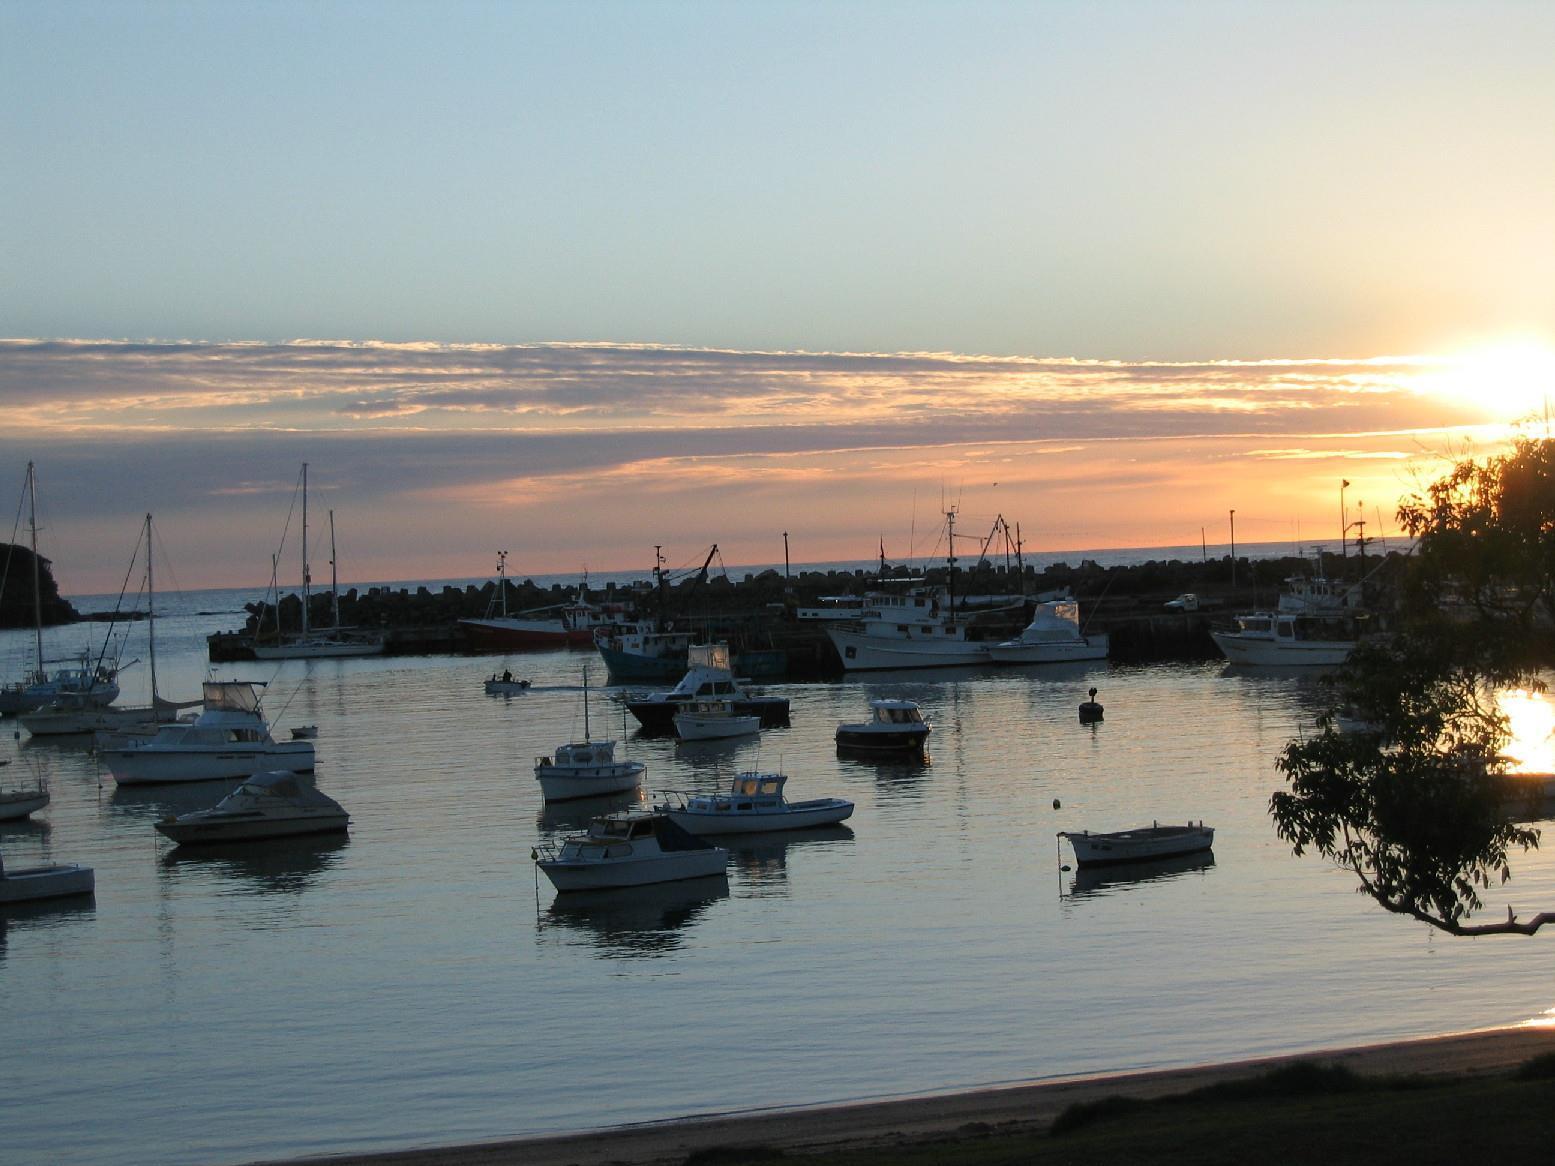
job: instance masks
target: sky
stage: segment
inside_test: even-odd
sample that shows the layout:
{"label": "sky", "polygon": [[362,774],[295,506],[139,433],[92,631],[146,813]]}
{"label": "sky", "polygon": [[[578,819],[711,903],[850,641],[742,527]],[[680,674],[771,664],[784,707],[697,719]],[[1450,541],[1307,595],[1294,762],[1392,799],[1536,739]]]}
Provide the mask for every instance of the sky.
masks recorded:
{"label": "sky", "polygon": [[344,579],[477,577],[506,549],[515,574],[650,568],[658,544],[672,563],[781,561],[786,530],[795,562],[921,554],[945,508],[979,534],[1001,513],[1035,551],[1226,542],[1233,508],[1238,541],[1337,542],[1339,482],[1376,531],[1388,527],[1399,498],[1463,453],[1491,451],[1555,384],[1555,5],[1544,3],[393,3],[5,3],[0,29],[0,508],[37,462],[42,546],[68,594],[115,589],[147,510],[186,587],[263,584],[305,460],[315,513],[335,509]]}

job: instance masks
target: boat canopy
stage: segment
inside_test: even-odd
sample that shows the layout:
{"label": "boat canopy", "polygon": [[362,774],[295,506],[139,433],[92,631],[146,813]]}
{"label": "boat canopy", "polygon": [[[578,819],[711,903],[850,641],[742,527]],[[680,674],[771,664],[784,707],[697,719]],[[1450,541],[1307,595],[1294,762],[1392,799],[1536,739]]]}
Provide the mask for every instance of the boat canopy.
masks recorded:
{"label": "boat canopy", "polygon": [[257,772],[240,786],[231,797],[266,798],[282,799],[305,806],[338,806],[334,800],[317,791],[313,784],[297,773],[287,770]]}
{"label": "boat canopy", "polygon": [[779,773],[767,773],[747,772],[738,775],[734,778],[731,787],[731,794],[737,796],[748,796],[752,797],[781,795],[783,787],[787,779],[786,775]]}
{"label": "boat canopy", "polygon": [[207,681],[202,684],[203,704],[207,711],[224,711],[254,713],[259,713],[259,692],[255,682],[241,681]]}

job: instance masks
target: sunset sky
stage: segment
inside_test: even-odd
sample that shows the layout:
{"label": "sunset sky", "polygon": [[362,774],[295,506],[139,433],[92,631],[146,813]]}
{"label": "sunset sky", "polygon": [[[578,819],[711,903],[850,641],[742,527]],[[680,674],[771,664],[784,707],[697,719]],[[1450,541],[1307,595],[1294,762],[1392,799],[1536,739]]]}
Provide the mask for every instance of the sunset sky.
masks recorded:
{"label": "sunset sky", "polygon": [[0,508],[13,509],[29,458],[37,463],[42,546],[68,593],[116,589],[148,509],[184,587],[263,584],[303,460],[317,513],[334,508],[347,580],[479,576],[508,548],[515,574],[647,569],[656,543],[678,565],[719,544],[727,564],[780,561],[787,530],[796,562],[924,553],[945,505],[979,533],[1001,512],[1037,551],[1225,542],[1232,507],[1240,541],[1336,542],[1339,484],[1387,528],[1399,497],[1462,452],[1488,452],[1555,387],[1555,5],[1540,3],[77,3],[0,4],[0,376]]}

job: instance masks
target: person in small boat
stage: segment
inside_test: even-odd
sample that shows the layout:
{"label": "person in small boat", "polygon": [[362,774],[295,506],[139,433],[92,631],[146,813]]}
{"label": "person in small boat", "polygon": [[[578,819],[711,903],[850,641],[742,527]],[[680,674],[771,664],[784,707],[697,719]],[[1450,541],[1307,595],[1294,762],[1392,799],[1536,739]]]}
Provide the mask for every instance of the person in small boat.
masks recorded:
{"label": "person in small boat", "polygon": [[510,670],[504,670],[502,677],[503,683],[511,683],[513,678]]}

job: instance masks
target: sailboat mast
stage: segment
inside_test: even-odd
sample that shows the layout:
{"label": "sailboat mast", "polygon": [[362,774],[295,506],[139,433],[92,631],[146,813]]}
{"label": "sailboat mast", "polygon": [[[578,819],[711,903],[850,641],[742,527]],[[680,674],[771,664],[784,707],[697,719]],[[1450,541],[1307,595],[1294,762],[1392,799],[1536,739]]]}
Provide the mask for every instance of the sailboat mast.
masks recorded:
{"label": "sailboat mast", "polygon": [[302,519],[301,540],[302,562],[302,596],[301,633],[304,640],[309,634],[310,578],[307,544],[307,463],[302,463],[301,475],[302,497]]}
{"label": "sailboat mast", "polygon": [[332,508],[328,511],[331,549],[330,556],[331,578],[331,611],[332,627],[338,629],[340,625],[338,595],[338,584],[336,558],[335,532]]}
{"label": "sailboat mast", "polygon": [[146,565],[148,601],[148,652],[151,682],[151,703],[154,717],[159,699],[155,634],[155,616],[154,559],[152,536],[152,514],[147,512],[145,523]]}
{"label": "sailboat mast", "polygon": [[583,683],[585,724],[584,741],[587,742],[591,740],[589,721],[588,680],[588,669],[586,665],[583,669]]}
{"label": "sailboat mast", "polygon": [[948,597],[950,616],[954,619],[954,590],[956,557],[954,551],[954,530],[955,510],[946,512],[947,524],[947,553],[948,575]]}
{"label": "sailboat mast", "polygon": [[29,512],[30,542],[33,560],[33,594],[35,621],[37,680],[42,681],[44,677],[44,663],[42,634],[41,573],[37,545],[35,470],[33,461],[28,461],[26,473],[29,497]]}

